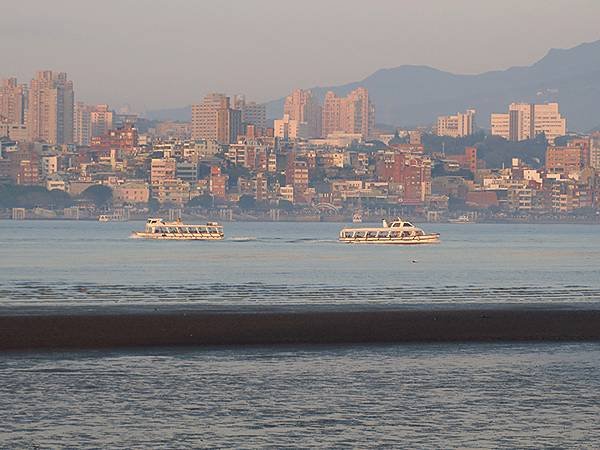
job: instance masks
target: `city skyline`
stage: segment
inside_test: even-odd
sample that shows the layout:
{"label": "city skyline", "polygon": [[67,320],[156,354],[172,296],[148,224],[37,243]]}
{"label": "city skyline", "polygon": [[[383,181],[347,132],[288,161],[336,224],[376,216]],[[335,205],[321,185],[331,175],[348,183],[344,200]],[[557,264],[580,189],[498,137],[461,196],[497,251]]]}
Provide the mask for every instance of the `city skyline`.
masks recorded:
{"label": "city skyline", "polygon": [[[274,1],[265,1],[221,7],[178,2],[172,3],[154,2],[141,9],[132,2],[118,3],[119,14],[114,14],[117,3],[108,1],[92,12],[73,1],[63,1],[31,8],[30,1],[5,7],[0,22],[0,52],[11,55],[2,70],[2,78],[13,76],[23,80],[40,67],[48,67],[67,72],[78,84],[79,100],[89,103],[109,103],[118,108],[127,103],[137,112],[149,110],[185,106],[199,101],[209,92],[243,92],[256,101],[263,102],[286,96],[292,89],[339,84],[359,80],[379,69],[407,64],[421,64],[456,73],[479,73],[532,63],[545,55],[550,48],[568,48],[600,37],[592,22],[584,19],[600,10],[600,4],[585,0],[568,2],[532,2],[518,5],[522,14],[509,17],[510,5],[481,5],[472,1],[453,2],[452,9],[439,0],[422,3],[379,2],[369,7],[346,8],[342,17],[339,2],[305,3],[289,17],[276,9]],[[551,35],[532,32],[542,24],[546,27],[560,27],[570,32]],[[573,26],[564,25],[561,12],[568,5]],[[28,58],[12,56],[17,45]],[[226,30],[216,42],[211,37],[216,30]],[[279,68],[282,58],[287,62],[285,72]],[[343,17],[344,27],[332,26]],[[424,33],[427,29],[436,30],[436,35]]]}

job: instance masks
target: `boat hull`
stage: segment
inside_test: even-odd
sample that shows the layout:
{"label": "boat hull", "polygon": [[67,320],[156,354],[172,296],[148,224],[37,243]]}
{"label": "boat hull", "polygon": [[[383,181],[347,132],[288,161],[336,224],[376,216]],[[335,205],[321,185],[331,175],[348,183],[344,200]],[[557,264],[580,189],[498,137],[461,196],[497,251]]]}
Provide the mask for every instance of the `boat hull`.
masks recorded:
{"label": "boat hull", "polygon": [[350,238],[340,237],[339,241],[344,243],[353,244],[379,244],[412,245],[434,244],[440,242],[439,234],[429,234],[425,235],[412,237],[382,238]]}
{"label": "boat hull", "polygon": [[134,232],[131,236],[131,238],[139,239],[160,240],[181,240],[210,241],[223,240],[224,236],[220,235],[204,235],[182,234],[174,235],[176,234],[163,234],[140,232]]}

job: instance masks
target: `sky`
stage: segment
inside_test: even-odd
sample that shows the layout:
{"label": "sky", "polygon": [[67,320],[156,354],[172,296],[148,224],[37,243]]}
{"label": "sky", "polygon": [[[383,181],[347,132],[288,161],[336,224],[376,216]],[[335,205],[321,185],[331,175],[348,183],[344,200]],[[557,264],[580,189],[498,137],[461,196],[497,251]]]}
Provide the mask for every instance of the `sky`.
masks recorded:
{"label": "sky", "polygon": [[107,103],[115,109],[128,104],[135,112],[188,105],[199,101],[208,92],[244,93],[248,100],[265,101],[285,96],[292,88],[336,85],[361,80],[378,69],[409,64],[427,65],[457,73],[477,73],[533,63],[545,55],[550,48],[565,48],[600,39],[600,29],[594,17],[600,17],[600,0],[301,0],[292,1],[277,0],[18,0],[4,3],[0,8],[0,77],[17,76],[20,82],[28,82],[36,70],[47,69],[66,72],[74,82],[77,100],[93,103]]}

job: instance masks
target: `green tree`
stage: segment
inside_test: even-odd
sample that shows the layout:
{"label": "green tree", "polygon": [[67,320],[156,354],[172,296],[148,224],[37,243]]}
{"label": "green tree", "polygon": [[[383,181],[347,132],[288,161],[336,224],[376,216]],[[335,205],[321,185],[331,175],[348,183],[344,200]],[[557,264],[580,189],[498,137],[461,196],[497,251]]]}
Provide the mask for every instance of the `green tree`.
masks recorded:
{"label": "green tree", "polygon": [[41,186],[23,186],[17,185],[5,184],[0,186],[0,208],[20,207],[29,208],[39,207],[56,209],[60,209],[73,205],[73,200],[66,192],[59,190],[55,190],[49,191],[45,188]]}
{"label": "green tree", "polygon": [[239,200],[238,202],[238,206],[243,210],[252,210],[256,208],[256,202],[255,198],[249,195],[242,195]]}
{"label": "green tree", "polygon": [[203,208],[208,209],[212,208],[214,201],[213,197],[211,195],[205,194],[205,195],[194,197],[188,201],[187,205],[185,206],[190,207],[199,207]]}
{"label": "green tree", "polygon": [[280,199],[278,202],[278,208],[290,212],[288,211],[292,211],[294,208],[293,203],[289,201],[284,199]]}
{"label": "green tree", "polygon": [[112,190],[110,187],[102,185],[94,185],[89,187],[82,192],[80,197],[84,199],[89,200],[93,202],[97,208],[102,208],[108,206],[112,200]]}
{"label": "green tree", "polygon": [[157,199],[153,197],[150,197],[148,201],[147,206],[150,212],[153,213],[157,212],[160,208],[161,205]]}

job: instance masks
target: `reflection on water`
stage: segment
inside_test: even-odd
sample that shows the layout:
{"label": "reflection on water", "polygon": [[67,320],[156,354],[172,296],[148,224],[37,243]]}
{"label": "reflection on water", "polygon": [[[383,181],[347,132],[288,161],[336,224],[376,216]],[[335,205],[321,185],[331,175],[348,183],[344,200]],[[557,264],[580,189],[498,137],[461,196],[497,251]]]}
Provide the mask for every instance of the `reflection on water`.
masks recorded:
{"label": "reflection on water", "polygon": [[600,344],[494,344],[253,348],[249,349],[165,350],[4,355],[0,367],[0,423],[4,424],[0,439],[1,448],[90,446],[115,448],[198,447],[372,447],[379,446],[444,448],[539,447],[599,448],[600,442],[597,419],[600,415]]}

